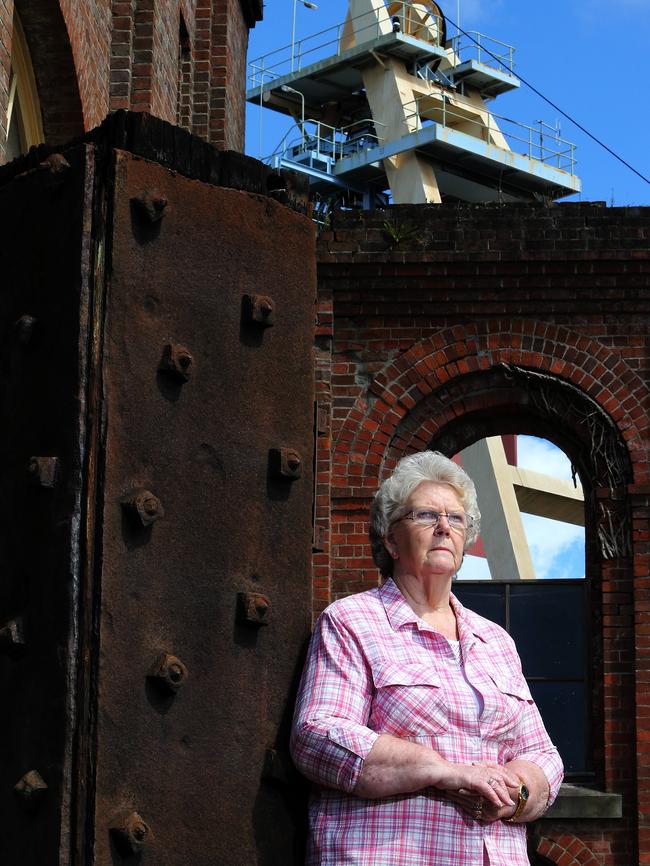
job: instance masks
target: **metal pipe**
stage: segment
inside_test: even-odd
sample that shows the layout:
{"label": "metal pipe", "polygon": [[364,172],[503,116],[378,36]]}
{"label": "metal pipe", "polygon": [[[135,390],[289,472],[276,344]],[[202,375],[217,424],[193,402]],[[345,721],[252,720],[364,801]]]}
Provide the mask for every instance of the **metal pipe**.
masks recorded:
{"label": "metal pipe", "polygon": [[286,84],[281,86],[281,90],[284,92],[290,92],[295,94],[299,96],[301,100],[301,135],[304,139],[305,113],[305,98],[303,93],[294,88]]}
{"label": "metal pipe", "polygon": [[291,56],[291,70],[293,73],[295,66],[295,44],[296,22],[297,3],[301,2],[304,7],[310,9],[315,10],[319,9],[317,5],[309,0],[293,0],[293,21],[292,25]]}

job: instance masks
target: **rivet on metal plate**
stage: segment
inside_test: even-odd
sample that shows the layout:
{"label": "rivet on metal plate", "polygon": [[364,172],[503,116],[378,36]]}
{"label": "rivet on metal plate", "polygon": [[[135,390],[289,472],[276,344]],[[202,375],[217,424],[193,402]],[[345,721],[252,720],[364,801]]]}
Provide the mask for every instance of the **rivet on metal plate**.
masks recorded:
{"label": "rivet on metal plate", "polygon": [[57,457],[39,456],[32,456],[28,462],[27,469],[29,476],[33,484],[46,488],[54,488],[57,482],[59,471],[59,462]]}
{"label": "rivet on metal plate", "polygon": [[35,770],[31,770],[22,777],[14,787],[14,791],[24,809],[31,811],[35,810],[47,792],[48,786],[45,782],[40,774]]}
{"label": "rivet on metal plate", "polygon": [[61,175],[70,169],[70,164],[61,153],[53,153],[40,163],[39,167],[43,170],[49,171],[53,175]]}
{"label": "rivet on metal plate", "polygon": [[37,321],[37,319],[29,315],[22,315],[14,324],[14,331],[18,342],[24,345],[30,342],[33,336]]}
{"label": "rivet on metal plate", "polygon": [[188,676],[188,670],[184,663],[177,657],[170,654],[164,653],[156,660],[147,677],[151,680],[160,688],[165,691],[172,693],[176,692],[186,683]]}
{"label": "rivet on metal plate", "polygon": [[172,343],[167,343],[164,348],[162,357],[159,367],[159,371],[181,383],[186,382],[190,379],[194,365],[194,360],[192,355],[188,349],[180,344]]}
{"label": "rivet on metal plate", "polygon": [[119,853],[126,858],[140,853],[153,836],[150,828],[138,812],[134,811],[118,820],[114,825],[110,827],[110,832]]}
{"label": "rivet on metal plate", "polygon": [[160,519],[164,517],[164,509],[159,499],[149,490],[141,488],[130,491],[122,497],[120,501],[123,509],[135,526],[147,527]]}
{"label": "rivet on metal plate", "polygon": [[301,477],[302,471],[302,461],[298,452],[292,448],[285,447],[270,450],[270,468],[273,475],[277,477],[285,478],[289,480],[295,480]]}
{"label": "rivet on metal plate", "polygon": [[242,310],[244,323],[258,327],[265,328],[273,326],[274,320],[275,305],[273,299],[267,295],[255,294],[247,294],[243,296],[243,306]]}
{"label": "rivet on metal plate", "polygon": [[19,653],[26,648],[26,643],[23,620],[20,616],[14,619],[7,621],[0,629],[0,653],[11,655]]}
{"label": "rivet on metal plate", "polygon": [[155,223],[161,220],[167,208],[168,200],[157,190],[147,190],[140,195],[132,198],[131,200],[138,213],[150,223]]}
{"label": "rivet on metal plate", "polygon": [[240,592],[238,595],[238,619],[240,623],[258,627],[263,626],[268,624],[271,608],[271,604],[268,598],[260,593],[250,592]]}

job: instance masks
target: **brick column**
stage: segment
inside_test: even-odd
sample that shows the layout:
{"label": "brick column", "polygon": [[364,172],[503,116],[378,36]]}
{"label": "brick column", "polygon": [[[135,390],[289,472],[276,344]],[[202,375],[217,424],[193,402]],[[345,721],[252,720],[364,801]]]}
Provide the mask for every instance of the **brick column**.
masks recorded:
{"label": "brick column", "polygon": [[650,864],[650,542],[649,520],[650,516],[650,484],[630,487],[630,496],[635,546],[634,579],[635,664],[636,684],[636,745],[637,767],[638,832],[639,864],[643,866]]}

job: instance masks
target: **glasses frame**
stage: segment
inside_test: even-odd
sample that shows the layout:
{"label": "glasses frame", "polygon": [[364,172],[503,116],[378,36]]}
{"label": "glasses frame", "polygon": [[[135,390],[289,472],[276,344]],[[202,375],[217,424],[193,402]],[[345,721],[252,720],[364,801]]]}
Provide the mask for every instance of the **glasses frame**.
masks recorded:
{"label": "glasses frame", "polygon": [[465,533],[471,529],[475,519],[465,511],[451,512],[451,514],[464,514],[466,522],[465,527],[460,527],[450,522],[449,518],[450,512],[441,512],[423,507],[413,509],[392,522],[392,524],[409,519],[416,523],[415,513],[419,511],[429,510],[436,514],[437,518],[433,522],[422,523],[418,522],[416,525],[429,528],[436,528],[439,526],[441,517],[445,517],[450,530],[459,533]]}

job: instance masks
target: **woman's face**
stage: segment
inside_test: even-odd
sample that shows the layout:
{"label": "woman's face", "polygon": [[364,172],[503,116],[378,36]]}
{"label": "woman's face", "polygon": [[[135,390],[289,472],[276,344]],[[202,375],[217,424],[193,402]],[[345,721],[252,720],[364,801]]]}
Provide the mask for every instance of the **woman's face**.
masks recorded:
{"label": "woman's face", "polygon": [[[394,561],[394,576],[407,573],[419,576],[436,574],[446,577],[453,575],[461,566],[466,533],[451,530],[446,517],[442,517],[435,527],[418,525],[412,519],[402,519],[392,524],[385,540],[385,544]],[[411,493],[404,506],[409,510],[425,507],[443,513],[465,511],[462,502],[453,488],[443,483],[423,482]]]}

